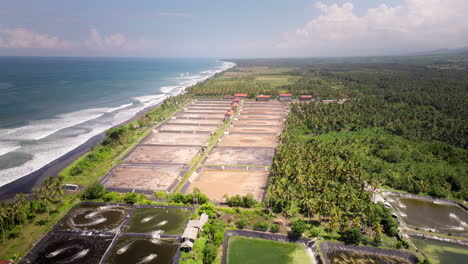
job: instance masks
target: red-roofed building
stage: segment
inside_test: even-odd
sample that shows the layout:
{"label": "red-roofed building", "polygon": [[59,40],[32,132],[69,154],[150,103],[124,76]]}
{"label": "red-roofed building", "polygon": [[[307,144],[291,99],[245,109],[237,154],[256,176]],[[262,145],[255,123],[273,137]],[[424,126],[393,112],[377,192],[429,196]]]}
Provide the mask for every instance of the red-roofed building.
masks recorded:
{"label": "red-roofed building", "polygon": [[234,102],[231,104],[233,110],[236,110],[238,107],[238,103]]}
{"label": "red-roofed building", "polygon": [[235,97],[230,95],[226,95],[222,98],[227,99],[232,99]]}
{"label": "red-roofed building", "polygon": [[237,97],[233,99],[233,102],[239,102],[241,100]]}
{"label": "red-roofed building", "polygon": [[279,94],[279,100],[282,101],[291,101],[292,99],[292,94],[286,93],[282,93],[284,94]]}
{"label": "red-roofed building", "polygon": [[234,95],[236,96],[234,97],[236,97],[240,99],[245,99],[249,96],[247,94],[243,93],[238,93]]}
{"label": "red-roofed building", "polygon": [[313,96],[311,95],[302,95],[299,97],[299,101],[311,101],[313,100]]}
{"label": "red-roofed building", "polygon": [[269,101],[271,96],[269,95],[259,95],[256,97],[256,101]]}
{"label": "red-roofed building", "polygon": [[225,113],[225,117],[224,120],[227,121],[225,120],[229,120],[231,119],[233,114],[234,114],[234,111],[233,110],[229,110]]}

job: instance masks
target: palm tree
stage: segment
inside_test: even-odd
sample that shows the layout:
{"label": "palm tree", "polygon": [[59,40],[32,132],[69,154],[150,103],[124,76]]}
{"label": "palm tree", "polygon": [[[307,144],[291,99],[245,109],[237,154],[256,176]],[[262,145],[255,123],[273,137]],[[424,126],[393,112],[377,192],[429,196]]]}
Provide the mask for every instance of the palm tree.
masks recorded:
{"label": "palm tree", "polygon": [[5,244],[5,232],[4,227],[5,229],[5,224],[8,218],[7,211],[6,211],[4,206],[2,205],[0,208],[0,223],[2,231],[3,244],[4,242]]}

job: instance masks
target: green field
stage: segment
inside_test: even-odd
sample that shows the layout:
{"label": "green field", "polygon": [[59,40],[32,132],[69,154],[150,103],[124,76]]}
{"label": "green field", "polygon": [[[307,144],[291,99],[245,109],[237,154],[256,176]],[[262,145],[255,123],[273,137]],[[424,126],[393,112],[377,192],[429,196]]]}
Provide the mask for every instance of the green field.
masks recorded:
{"label": "green field", "polygon": [[261,239],[249,238],[245,237],[233,236],[229,238],[227,262],[229,264],[282,264],[301,264],[312,263],[311,259],[306,251],[306,247],[302,245],[291,243],[286,243]]}

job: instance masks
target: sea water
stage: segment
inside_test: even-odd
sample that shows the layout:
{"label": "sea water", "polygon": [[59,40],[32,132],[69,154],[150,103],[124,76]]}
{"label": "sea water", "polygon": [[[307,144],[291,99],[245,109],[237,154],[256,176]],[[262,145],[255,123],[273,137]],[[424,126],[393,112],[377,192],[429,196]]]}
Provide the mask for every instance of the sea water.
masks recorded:
{"label": "sea water", "polygon": [[185,88],[207,79],[216,73],[232,67],[233,63],[220,61],[215,59],[158,59],[126,58],[66,58],[44,57],[0,57],[0,186],[4,185],[35,171],[77,147],[96,135],[135,116],[140,111],[158,104],[168,97],[183,92]]}

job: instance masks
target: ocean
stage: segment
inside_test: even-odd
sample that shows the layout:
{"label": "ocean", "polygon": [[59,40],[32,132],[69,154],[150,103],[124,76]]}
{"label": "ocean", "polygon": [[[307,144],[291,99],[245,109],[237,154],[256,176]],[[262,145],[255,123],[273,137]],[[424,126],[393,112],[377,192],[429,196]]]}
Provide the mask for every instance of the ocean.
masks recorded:
{"label": "ocean", "polygon": [[154,59],[132,58],[69,58],[47,57],[0,57],[0,187],[37,170],[82,144],[92,137],[135,116],[140,111],[155,105],[172,95],[180,94],[185,88],[207,79],[216,73],[232,67],[233,63],[219,61],[215,59]]}

